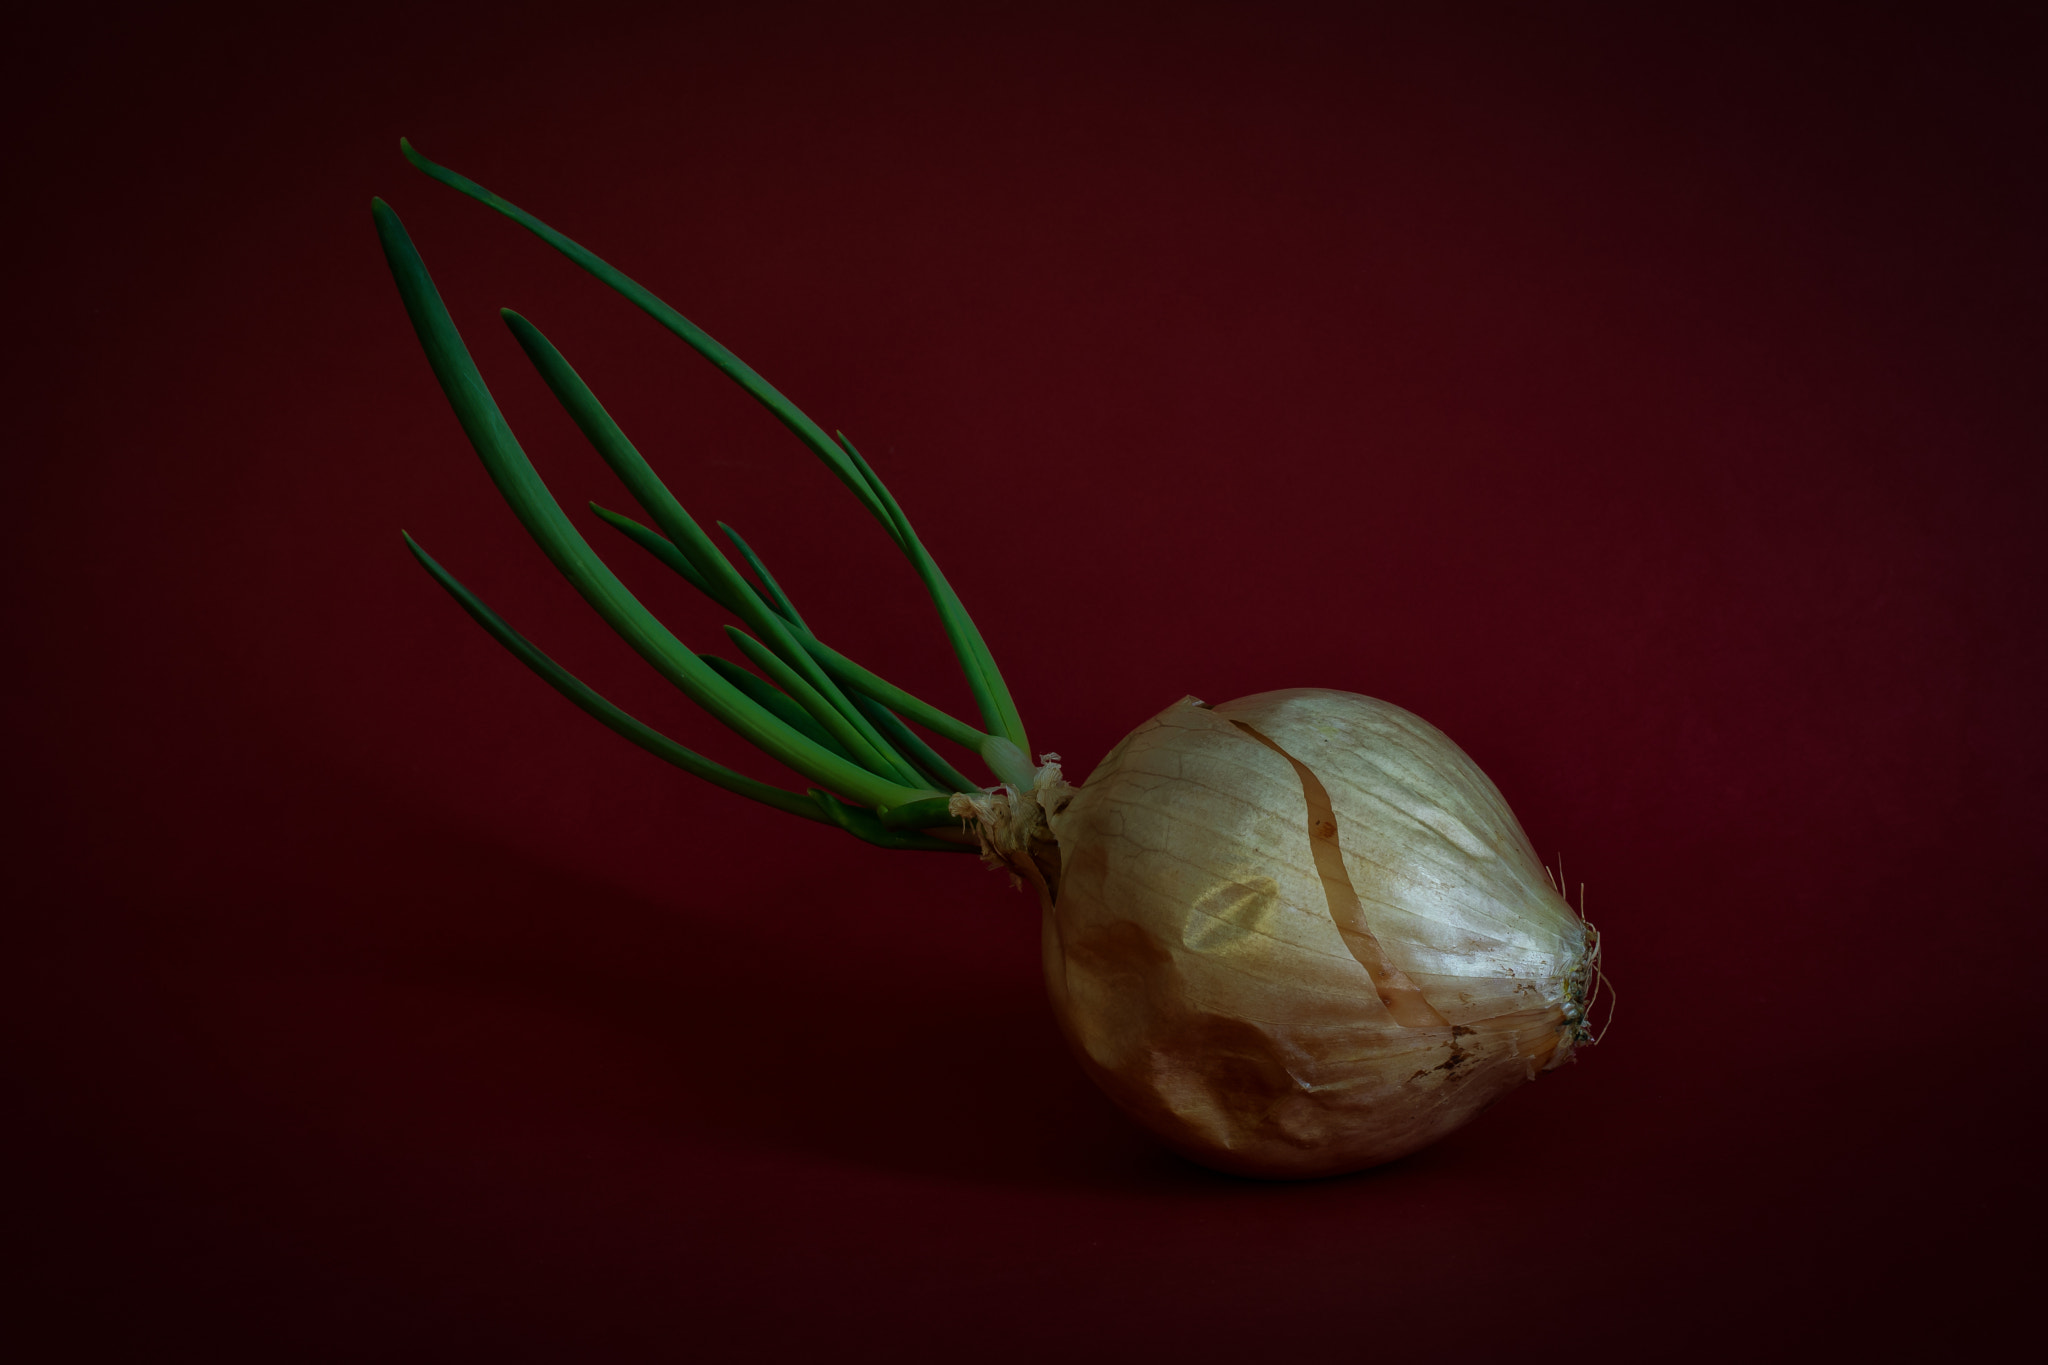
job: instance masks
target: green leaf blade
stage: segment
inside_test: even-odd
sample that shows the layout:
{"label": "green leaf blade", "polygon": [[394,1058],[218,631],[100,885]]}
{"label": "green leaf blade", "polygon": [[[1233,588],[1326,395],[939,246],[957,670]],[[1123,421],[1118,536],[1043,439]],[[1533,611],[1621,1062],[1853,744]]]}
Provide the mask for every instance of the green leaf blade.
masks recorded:
{"label": "green leaf blade", "polygon": [[705,710],[775,758],[822,785],[872,805],[885,806],[933,794],[867,773],[806,739],[754,705],[705,666],[638,602],[574,529],[526,457],[482,379],[407,233],[389,206],[376,199],[372,209],[387,261],[427,358],[467,437],[515,514],[558,569],[623,639]]}
{"label": "green leaf blade", "polygon": [[[979,755],[990,736],[875,674],[817,639],[807,627],[799,626],[793,631],[798,641],[902,753],[926,773],[963,792],[981,789],[963,776],[903,724],[904,717]],[[592,511],[685,578],[719,605],[728,605],[722,595],[710,588],[674,545],[654,529],[593,502]]]}
{"label": "green leaf blade", "polygon": [[858,763],[879,777],[912,784],[922,780],[912,765],[893,749],[791,636],[789,624],[760,597],[665,485],[567,359],[531,322],[508,308],[500,313],[539,374],[578,428],[706,584],[708,592],[740,616],[781,660],[803,678],[801,688],[777,682],[837,738]]}
{"label": "green leaf blade", "polygon": [[735,381],[807,445],[848,488],[908,556],[932,598],[990,732],[1003,735],[1027,753],[1029,746],[1019,712],[984,640],[958,596],[912,532],[903,511],[843,435],[836,441],[755,371],[664,301],[586,248],[487,188],[425,157],[401,137],[400,149],[414,168],[511,219],[641,309]]}
{"label": "green leaf blade", "polygon": [[888,515],[865,487],[857,471],[823,430],[794,404],[730,351],[646,288],[560,232],[481,185],[423,156],[403,137],[399,147],[409,162],[428,176],[489,207],[526,229],[643,311],[735,381],[818,456],[887,529]]}
{"label": "green leaf blade", "polygon": [[839,753],[850,762],[855,761],[819,723],[794,700],[771,684],[732,661],[710,654],[700,654],[700,658],[729,683],[784,722],[822,746]]}
{"label": "green leaf blade", "polygon": [[549,686],[605,726],[656,757],[738,795],[803,818],[825,823],[834,823],[809,795],[787,791],[737,772],[688,749],[614,705],[537,648],[437,562],[409,534],[404,536],[407,548],[434,579],[488,633]]}
{"label": "green leaf blade", "polygon": [[803,629],[808,628],[792,602],[760,558],[734,528],[722,521],[717,525],[739,551],[759,580],[761,590],[765,592],[770,602],[791,624]]}
{"label": "green leaf blade", "polygon": [[826,818],[866,842],[882,848],[941,852],[978,853],[978,847],[970,842],[955,842],[884,826],[872,810],[847,805],[822,792],[812,792]]}

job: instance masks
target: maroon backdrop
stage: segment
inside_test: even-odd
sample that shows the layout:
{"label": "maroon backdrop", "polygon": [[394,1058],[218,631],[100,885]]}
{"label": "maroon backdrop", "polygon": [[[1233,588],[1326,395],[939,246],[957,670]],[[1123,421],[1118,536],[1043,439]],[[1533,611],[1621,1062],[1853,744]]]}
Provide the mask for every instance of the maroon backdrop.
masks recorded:
{"label": "maroon backdrop", "polygon": [[[2043,878],[2043,34],[2009,9],[1621,7],[984,7],[766,6],[647,13],[501,4],[466,15],[147,15],[79,5],[16,35],[9,652],[12,1139],[37,1319],[63,1334],[49,1358],[674,1359],[1520,1358],[1757,1359],[1828,1349],[1959,1351],[2005,1326],[2023,1286],[2005,1233],[2037,1205]],[[1386,697],[1446,729],[1492,774],[1604,930],[1621,1009],[1607,1042],[1426,1153],[1363,1176],[1291,1186],[1223,1179],[1164,1154],[1098,1097],[1066,1056],[1040,996],[1035,907],[968,860],[885,853],[718,795],[599,730],[499,652],[403,553],[402,525],[534,638],[624,704],[720,757],[738,750],[605,633],[512,522],[436,392],[378,255],[366,203],[381,193],[406,220],[516,427],[567,504],[626,499],[527,370],[492,309],[515,305],[563,346],[694,509],[746,531],[824,632],[893,677],[965,706],[927,603],[852,500],[761,410],[652,324],[512,226],[404,166],[401,133],[635,272],[876,460],[982,622],[1033,729],[1078,774],[1164,703],[1313,684]],[[714,641],[717,618],[622,547],[620,569],[691,641]]]}

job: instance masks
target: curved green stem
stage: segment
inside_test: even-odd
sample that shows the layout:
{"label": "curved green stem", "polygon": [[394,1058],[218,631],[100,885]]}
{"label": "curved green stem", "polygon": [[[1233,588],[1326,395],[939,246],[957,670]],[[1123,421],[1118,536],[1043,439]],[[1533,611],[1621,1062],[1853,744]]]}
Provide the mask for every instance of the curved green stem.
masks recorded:
{"label": "curved green stem", "polygon": [[777,759],[825,787],[874,806],[887,807],[938,793],[868,772],[820,746],[760,708],[705,665],[638,602],[574,529],[533,469],[485,385],[400,221],[379,199],[372,210],[389,265],[433,371],[471,443],[515,514],[555,565],[610,626],[665,677],[716,718]]}
{"label": "curved green stem", "polygon": [[611,730],[664,761],[748,799],[821,823],[837,823],[809,796],[785,790],[741,774],[689,750],[612,704],[528,641],[433,559],[408,533],[404,542],[418,561],[473,619],[548,685]]}
{"label": "curved green stem", "polygon": [[949,639],[991,733],[1005,735],[1020,751],[1030,752],[1023,725],[1008,688],[982,636],[953,589],[911,527],[896,500],[842,431],[836,438],[888,512],[899,533],[899,542],[932,596]]}
{"label": "curved green stem", "polygon": [[785,622],[746,582],[663,483],[575,370],[539,330],[511,309],[503,309],[501,315],[551,391],[587,439],[704,579],[722,589],[721,596],[808,685],[802,691],[783,687],[818,720],[863,767],[881,776],[912,783],[921,781],[913,766],[893,749],[793,639]]}
{"label": "curved green stem", "polygon": [[897,714],[873,699],[855,690],[847,694],[904,755],[911,760],[925,777],[940,786],[964,793],[978,792],[982,789],[957,770],[903,721]]}
{"label": "curved green stem", "polygon": [[424,157],[402,138],[402,153],[418,170],[510,218],[638,307],[739,384],[813,451],[871,513],[910,559],[933,600],[989,729],[1028,755],[1029,747],[1015,704],[981,636],[956,593],[912,532],[902,510],[857,453],[828,437],[817,424],[722,345],[650,291],[579,244],[479,184]]}
{"label": "curved green stem", "polygon": [[699,654],[704,663],[759,705],[824,747],[843,754],[851,763],[852,758],[816,720],[789,696],[739,665],[716,655]]}
{"label": "curved green stem", "polygon": [[858,472],[820,427],[743,361],[654,294],[577,243],[481,185],[424,157],[403,137],[399,148],[408,161],[426,175],[484,204],[520,225],[642,310],[734,380],[824,461],[886,528],[889,524],[887,513],[861,479]]}
{"label": "curved green stem", "polygon": [[972,842],[955,842],[885,826],[873,811],[845,804],[822,792],[813,791],[813,796],[827,819],[866,842],[882,848],[928,851],[976,853],[979,848]]}
{"label": "curved green stem", "polygon": [[[809,654],[841,684],[883,704],[900,715],[979,754],[992,736],[887,681],[820,641],[807,628],[799,628],[793,633]],[[674,544],[650,527],[593,502],[590,509],[611,527],[620,531],[715,602],[739,613],[724,593],[710,585]]]}
{"label": "curved green stem", "polygon": [[760,581],[760,587],[766,594],[771,604],[791,624],[801,629],[808,629],[792,602],[762,561],[734,528],[722,521],[716,524],[739,551]]}

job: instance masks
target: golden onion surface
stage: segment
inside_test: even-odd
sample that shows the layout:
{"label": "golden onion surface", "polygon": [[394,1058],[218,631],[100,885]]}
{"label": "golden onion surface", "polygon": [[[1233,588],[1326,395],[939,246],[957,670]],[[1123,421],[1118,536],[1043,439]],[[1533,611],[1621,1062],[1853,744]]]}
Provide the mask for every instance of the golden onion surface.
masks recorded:
{"label": "golden onion surface", "polygon": [[1339,1174],[1395,1159],[1442,1137],[1508,1091],[1567,1060],[1585,1035],[1584,1010],[1597,939],[1557,892],[1497,788],[1452,741],[1412,713],[1370,697],[1294,688],[1209,707],[1191,698],[1169,707],[1124,739],[1048,821],[1060,847],[1057,897],[1042,897],[1044,963],[1050,998],[1063,1030],[1088,1072],[1120,1107],[1178,1151],[1205,1165],[1246,1175],[1286,1178]]}

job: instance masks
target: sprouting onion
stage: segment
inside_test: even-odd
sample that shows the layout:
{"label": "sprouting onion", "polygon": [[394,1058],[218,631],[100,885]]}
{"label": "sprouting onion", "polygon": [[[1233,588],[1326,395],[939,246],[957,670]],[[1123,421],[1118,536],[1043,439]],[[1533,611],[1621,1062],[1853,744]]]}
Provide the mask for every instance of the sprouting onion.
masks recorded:
{"label": "sprouting onion", "polygon": [[[1403,709],[1349,693],[1293,689],[1211,706],[1188,697],[1137,728],[1076,788],[1049,752],[1035,764],[1020,714],[982,635],[881,479],[843,433],[828,434],[726,348],[627,276],[506,200],[400,144],[413,166],[517,222],[637,306],[739,384],[797,436],[849,490],[908,559],[929,593],[978,713],[967,723],[878,676],[819,639],[760,557],[730,526],[718,526],[746,571],[674,498],[576,371],[530,321],[506,309],[501,316],[547,386],[637,502],[647,522],[591,503],[593,514],[737,618],[726,630],[738,660],[692,650],[636,600],[553,499],[495,404],[403,225],[381,199],[372,208],[383,250],[432,369],[486,470],[534,541],[607,624],[704,711],[809,783],[799,792],[741,774],[692,751],[610,703],[519,634],[410,538],[406,546],[471,617],[542,679],[604,725],[663,760],[737,794],[890,849],[976,853],[1038,896],[1048,991],[1062,1029],[1086,1070],[1125,1111],[1186,1156],[1220,1169],[1276,1178],[1333,1174],[1392,1160],[1444,1135],[1508,1090],[1569,1058],[1590,1036],[1588,1014],[1600,981],[1598,939],[1543,868],[1496,788],[1450,740]],[[955,761],[978,763],[992,783],[965,776]]]}

